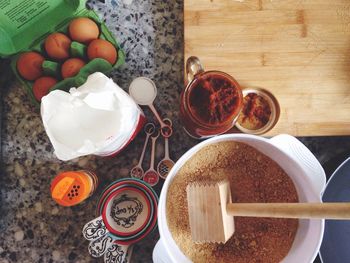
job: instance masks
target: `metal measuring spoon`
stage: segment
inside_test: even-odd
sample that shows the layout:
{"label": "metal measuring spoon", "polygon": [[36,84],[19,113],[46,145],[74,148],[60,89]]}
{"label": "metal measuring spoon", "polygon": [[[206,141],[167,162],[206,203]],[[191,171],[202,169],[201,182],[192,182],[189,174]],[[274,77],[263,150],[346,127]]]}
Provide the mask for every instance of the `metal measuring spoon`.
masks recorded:
{"label": "metal measuring spoon", "polygon": [[157,132],[157,135],[151,137],[152,143],[151,156],[150,163],[150,167],[145,173],[143,177],[143,180],[149,184],[149,185],[154,186],[158,183],[159,179],[159,175],[155,169],[154,170],[155,152],[156,141],[159,136],[159,132]]}
{"label": "metal measuring spoon", "polygon": [[141,155],[139,161],[137,165],[131,169],[130,174],[131,177],[140,179],[143,177],[144,173],[144,171],[142,167],[142,163],[144,158],[145,151],[149,140],[149,138],[155,131],[155,125],[152,123],[147,123],[144,128],[144,132],[146,133],[146,137]]}
{"label": "metal measuring spoon", "polygon": [[151,79],[144,77],[140,77],[133,80],[129,87],[129,94],[134,100],[137,104],[145,106],[149,106],[149,107],[155,116],[159,123],[161,127],[161,132],[162,136],[166,137],[170,137],[172,134],[172,128],[163,121],[154,106],[153,103],[157,95],[157,89],[155,83]]}
{"label": "metal measuring spoon", "polygon": [[[168,144],[169,137],[164,137],[165,149],[165,155],[163,159],[158,163],[157,167],[157,171],[160,177],[164,179],[166,179],[166,178],[169,173],[171,169],[174,165],[175,164],[173,160],[170,159],[169,152],[169,142]],[[171,127],[172,127],[172,122],[170,119],[166,118],[162,120]]]}

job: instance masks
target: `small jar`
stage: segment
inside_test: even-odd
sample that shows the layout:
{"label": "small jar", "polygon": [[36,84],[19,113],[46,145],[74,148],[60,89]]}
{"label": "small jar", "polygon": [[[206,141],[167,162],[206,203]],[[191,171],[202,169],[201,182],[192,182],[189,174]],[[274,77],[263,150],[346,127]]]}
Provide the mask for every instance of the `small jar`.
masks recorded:
{"label": "small jar", "polygon": [[98,183],[98,179],[95,173],[90,171],[82,170],[77,171],[69,171],[63,172],[57,175],[53,180],[51,184],[51,194],[53,199],[59,204],[63,206],[73,206],[78,204],[82,202],[89,197],[94,193],[97,187]]}
{"label": "small jar", "polygon": [[181,95],[180,117],[182,121],[185,131],[192,137],[202,139],[210,137],[224,133],[231,129],[235,124],[243,104],[243,97],[240,85],[232,76],[220,71],[204,71],[199,59],[195,57],[191,57],[187,60],[186,69],[188,83]]}

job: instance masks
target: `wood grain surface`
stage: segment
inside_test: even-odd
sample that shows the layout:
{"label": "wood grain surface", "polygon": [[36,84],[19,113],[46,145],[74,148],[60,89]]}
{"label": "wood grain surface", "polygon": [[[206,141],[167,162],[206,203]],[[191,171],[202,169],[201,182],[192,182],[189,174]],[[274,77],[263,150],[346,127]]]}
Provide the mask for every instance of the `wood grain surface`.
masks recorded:
{"label": "wood grain surface", "polygon": [[185,0],[184,8],[185,60],[190,56],[199,56],[206,70],[219,70],[229,73],[241,84],[242,88],[261,87],[271,91],[279,101],[281,108],[281,114],[279,122],[266,136],[285,133],[297,136],[350,135],[350,0]]}

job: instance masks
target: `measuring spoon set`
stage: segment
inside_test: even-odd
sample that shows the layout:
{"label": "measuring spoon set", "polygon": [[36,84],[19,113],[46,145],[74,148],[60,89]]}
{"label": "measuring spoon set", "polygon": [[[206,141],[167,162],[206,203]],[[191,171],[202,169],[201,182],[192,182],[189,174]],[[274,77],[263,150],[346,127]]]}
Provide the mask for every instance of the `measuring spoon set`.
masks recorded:
{"label": "measuring spoon set", "polygon": [[[129,88],[129,93],[136,103],[145,106],[149,106],[150,109],[155,116],[160,126],[160,130],[158,131],[153,123],[146,124],[144,130],[146,136],[143,148],[138,164],[134,167],[132,169],[130,173],[131,177],[141,179],[153,186],[155,186],[159,181],[159,177],[165,179],[174,164],[173,160],[170,159],[169,152],[169,138],[173,132],[171,119],[166,118],[162,119],[153,104],[154,101],[157,95],[157,89],[155,84],[150,78],[141,77],[134,79]],[[155,148],[157,139],[161,134],[164,139],[165,149],[165,156],[158,164],[155,171]],[[149,169],[146,171],[143,170],[142,165],[146,148],[150,137],[151,139],[151,155]]]}

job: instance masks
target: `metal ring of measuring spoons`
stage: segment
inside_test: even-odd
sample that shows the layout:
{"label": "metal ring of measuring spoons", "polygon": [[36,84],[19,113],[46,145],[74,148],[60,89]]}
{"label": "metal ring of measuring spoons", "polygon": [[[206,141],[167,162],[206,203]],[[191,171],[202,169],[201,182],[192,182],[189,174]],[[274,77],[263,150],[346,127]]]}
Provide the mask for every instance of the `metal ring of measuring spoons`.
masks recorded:
{"label": "metal ring of measuring spoons", "polygon": [[156,130],[156,128],[154,124],[150,122],[148,123],[144,126],[144,131],[147,135],[148,134],[152,135]]}
{"label": "metal ring of measuring spoons", "polygon": [[160,130],[163,137],[168,138],[172,135],[173,131],[171,126],[167,125],[165,126],[163,126]]}
{"label": "metal ring of measuring spoons", "polygon": [[160,128],[161,133],[163,137],[168,138],[172,135],[173,131],[172,126],[172,122],[169,118],[165,118],[162,120],[165,125],[164,126]]}
{"label": "metal ring of measuring spoons", "polygon": [[165,124],[171,127],[172,127],[172,123],[171,119],[167,118],[164,118],[163,121]]}

